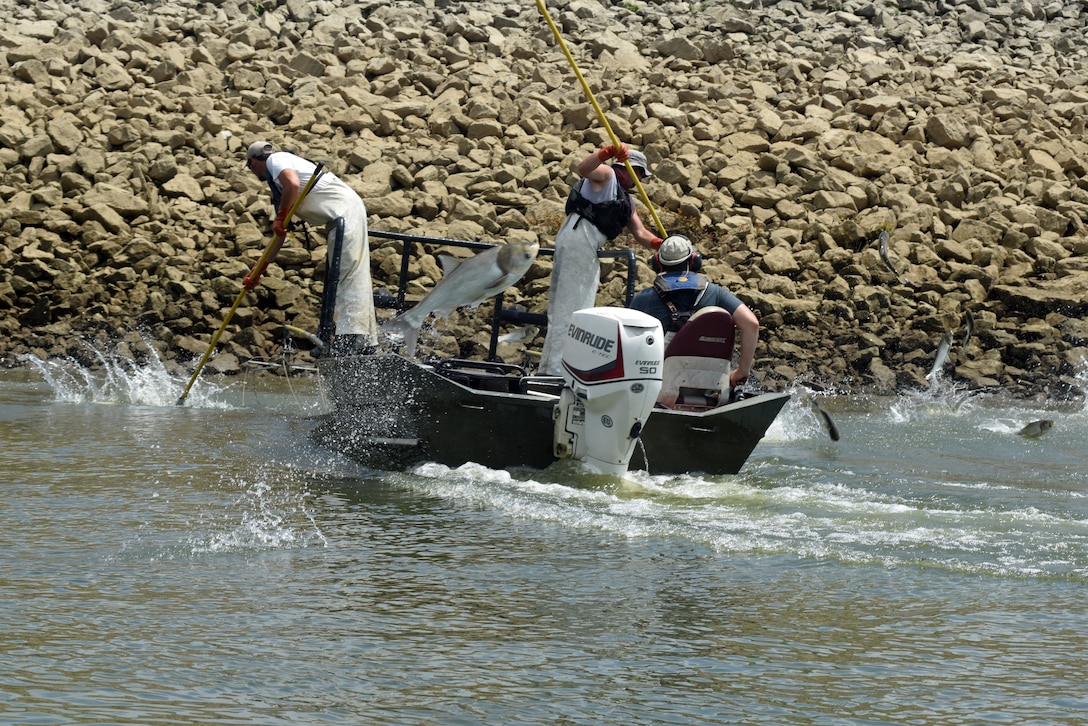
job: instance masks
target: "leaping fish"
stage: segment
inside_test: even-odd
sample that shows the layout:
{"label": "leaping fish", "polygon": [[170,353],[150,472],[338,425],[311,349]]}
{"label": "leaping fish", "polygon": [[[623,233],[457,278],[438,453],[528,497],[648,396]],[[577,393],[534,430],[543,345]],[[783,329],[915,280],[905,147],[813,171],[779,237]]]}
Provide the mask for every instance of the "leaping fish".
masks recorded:
{"label": "leaping fish", "polygon": [[885,265],[896,277],[901,284],[907,284],[907,280],[895,267],[891,261],[888,250],[888,245],[890,237],[887,231],[881,231],[879,238],[879,253],[882,260]]}
{"label": "leaping fish", "polygon": [[975,323],[974,317],[971,310],[967,308],[966,312],[965,335],[961,345],[962,349],[966,351],[967,346],[973,334]]}
{"label": "leaping fish", "polygon": [[1055,421],[1044,419],[1031,422],[1022,427],[1017,433],[1022,436],[1030,438],[1037,438],[1053,427]]}
{"label": "leaping fish", "polygon": [[947,331],[942,338],[938,346],[934,362],[930,372],[926,377],[932,382],[936,377],[944,365],[947,360],[953,339],[952,331]]}
{"label": "leaping fish", "polygon": [[828,413],[811,394],[806,387],[801,387],[802,397],[813,409],[823,421],[825,426],[832,441],[840,441],[840,434],[835,424]]}
{"label": "leaping fish", "polygon": [[502,343],[522,343],[530,341],[537,337],[540,330],[538,326],[532,325],[526,325],[518,328],[502,335],[497,338],[497,342]]}
{"label": "leaping fish", "polygon": [[813,398],[813,406],[818,415],[823,419],[829,435],[832,441],[840,441],[840,435],[837,427],[826,410]]}
{"label": "leaping fish", "polygon": [[409,357],[414,354],[421,326],[430,314],[448,315],[458,308],[477,304],[504,291],[523,277],[537,256],[539,245],[534,242],[519,241],[496,245],[462,261],[450,255],[438,255],[444,276],[417,305],[383,325],[383,332],[391,338],[403,341],[403,354]]}

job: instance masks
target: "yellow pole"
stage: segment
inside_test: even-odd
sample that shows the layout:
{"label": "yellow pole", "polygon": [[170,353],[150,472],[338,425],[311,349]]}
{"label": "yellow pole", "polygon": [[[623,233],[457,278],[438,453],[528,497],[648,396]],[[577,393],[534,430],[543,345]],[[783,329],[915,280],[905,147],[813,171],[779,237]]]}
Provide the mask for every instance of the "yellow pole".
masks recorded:
{"label": "yellow pole", "polygon": [[[619,147],[620,142],[614,133],[603,112],[565,43],[542,0],[536,0],[538,7],[552,31],[557,42],[570,64],[586,95],[608,135],[614,147]],[[629,161],[625,161],[626,168],[638,191],[642,200],[648,209],[656,225],[661,237],[665,237],[667,234],[665,229]]]}
{"label": "yellow pole", "polygon": [[[248,291],[243,287],[228,312],[188,382],[188,383],[175,405],[181,405],[185,400],[196,379],[212,353],[217,343]],[[284,220],[285,226],[291,219],[305,198],[323,173],[323,163],[318,163],[311,177],[290,208]],[[254,270],[262,271],[268,263],[272,251],[284,238],[280,235],[275,235],[271,243],[267,246]]]}

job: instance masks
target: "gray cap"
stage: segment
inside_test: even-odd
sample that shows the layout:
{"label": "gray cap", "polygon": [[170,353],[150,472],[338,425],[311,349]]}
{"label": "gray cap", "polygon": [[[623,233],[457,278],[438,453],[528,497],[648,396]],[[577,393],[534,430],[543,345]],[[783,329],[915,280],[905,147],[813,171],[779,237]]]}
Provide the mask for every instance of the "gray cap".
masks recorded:
{"label": "gray cap", "polygon": [[249,161],[254,158],[263,158],[273,153],[275,147],[269,142],[260,140],[252,143],[248,148],[246,158],[246,164],[248,165]]}
{"label": "gray cap", "polygon": [[628,155],[628,161],[631,166],[641,168],[647,178],[651,177],[652,175],[649,170],[647,160],[645,154],[636,150],[629,150]]}
{"label": "gray cap", "polygon": [[669,267],[684,263],[690,260],[695,251],[694,247],[689,239],[682,235],[669,235],[662,243],[658,251],[658,258],[663,266]]}

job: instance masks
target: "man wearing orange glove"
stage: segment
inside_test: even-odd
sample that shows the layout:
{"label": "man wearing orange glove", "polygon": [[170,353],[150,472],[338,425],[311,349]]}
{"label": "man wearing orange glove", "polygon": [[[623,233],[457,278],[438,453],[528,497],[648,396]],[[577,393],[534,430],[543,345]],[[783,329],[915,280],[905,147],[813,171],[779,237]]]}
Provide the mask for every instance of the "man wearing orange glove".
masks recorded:
{"label": "man wearing orange glove", "polygon": [[[376,345],[378,339],[372,287],[366,208],[363,201],[353,189],[333,174],[324,172],[294,214],[307,223],[326,226],[328,249],[326,290],[335,285],[335,296],[322,308],[322,333],[335,334],[346,353]],[[278,213],[272,225],[276,238],[268,258],[269,263],[276,258],[287,232],[285,217],[316,170],[316,164],[289,152],[275,150],[271,143],[257,140],[247,148],[246,166],[260,179],[268,183]],[[265,269],[255,268],[242,280],[245,289],[254,289]],[[329,273],[339,270],[335,276]]]}
{"label": "man wearing orange glove", "polygon": [[[572,189],[566,204],[566,218],[556,236],[548,306],[548,326],[538,373],[542,375],[560,375],[563,347],[574,311],[594,306],[600,276],[599,249],[626,229],[630,231],[636,242],[649,249],[657,249],[663,240],[647,228],[639,216],[630,192],[635,184],[623,162],[628,161],[640,180],[651,177],[645,155],[622,144],[606,146],[584,158],[576,168],[581,177]],[[611,158],[620,163],[605,164]]]}

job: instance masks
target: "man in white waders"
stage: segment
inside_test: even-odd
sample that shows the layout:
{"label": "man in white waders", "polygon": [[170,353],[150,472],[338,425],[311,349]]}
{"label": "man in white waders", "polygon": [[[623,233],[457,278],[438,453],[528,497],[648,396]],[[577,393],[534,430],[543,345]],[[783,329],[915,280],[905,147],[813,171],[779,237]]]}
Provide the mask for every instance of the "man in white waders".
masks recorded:
{"label": "man in white waders", "polygon": [[[346,353],[365,352],[377,344],[378,338],[372,286],[366,209],[362,200],[354,190],[332,173],[324,172],[295,212],[295,216],[308,223],[326,226],[328,253],[326,264],[325,299],[322,306],[320,336],[328,345],[334,333],[332,350]],[[289,152],[275,150],[271,143],[257,140],[247,148],[246,166],[259,178],[268,183],[277,212],[272,228],[280,240],[269,256],[268,263],[275,259],[286,233],[284,225],[286,215],[314,173],[317,166],[312,162]],[[244,279],[243,284],[248,290],[256,286],[264,269],[255,268]]]}
{"label": "man in white waders", "polygon": [[[663,240],[644,226],[629,192],[635,184],[623,162],[628,161],[641,180],[650,176],[645,155],[622,144],[618,148],[609,145],[589,155],[578,164],[577,170],[581,177],[571,190],[566,207],[567,216],[556,237],[555,248],[548,305],[548,326],[538,373],[545,375],[561,375],[563,347],[571,319],[576,310],[593,307],[599,284],[600,265],[597,253],[607,242],[626,230],[644,247],[656,250]],[[610,158],[622,163],[604,164]]]}

